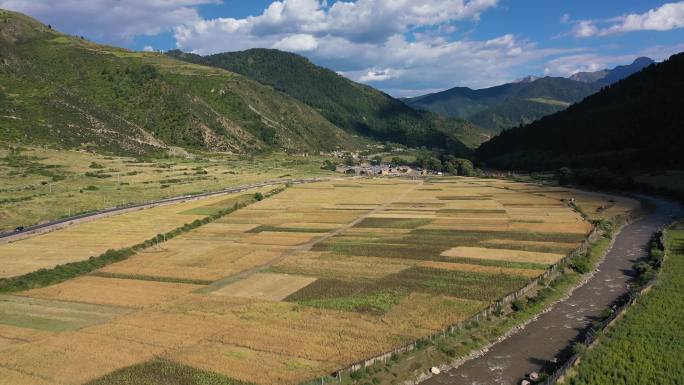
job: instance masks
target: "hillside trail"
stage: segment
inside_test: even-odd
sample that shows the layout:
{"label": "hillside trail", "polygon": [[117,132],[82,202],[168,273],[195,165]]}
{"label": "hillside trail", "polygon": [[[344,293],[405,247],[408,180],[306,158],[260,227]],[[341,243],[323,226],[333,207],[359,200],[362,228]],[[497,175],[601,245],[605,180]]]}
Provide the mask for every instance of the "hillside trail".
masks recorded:
{"label": "hillside trail", "polygon": [[571,344],[582,337],[592,321],[599,318],[603,310],[609,307],[628,290],[628,283],[633,276],[632,265],[638,260],[647,256],[647,247],[653,234],[668,225],[676,218],[682,216],[683,210],[681,205],[657,198],[641,197],[656,207],[653,211],[636,221],[626,226],[615,238],[614,244],[598,267],[596,273],[566,298],[554,306],[511,337],[493,346],[484,354],[465,363],[459,367],[425,380],[422,385],[509,385],[518,384],[524,376],[534,371],[540,372],[552,359],[562,362],[569,357]]}
{"label": "hillside trail", "polygon": [[352,221],[339,228],[315,238],[308,242],[289,249],[266,263],[224,278],[211,284],[204,288],[198,290],[197,292],[205,294],[215,291],[232,283],[246,278],[256,273],[262,272],[275,265],[294,255],[310,251],[315,246],[343,233],[357,225],[372,215],[382,211],[394,203],[400,201],[416,189],[424,184],[423,180],[420,181],[390,200],[386,201],[379,206],[370,211],[363,214]]}

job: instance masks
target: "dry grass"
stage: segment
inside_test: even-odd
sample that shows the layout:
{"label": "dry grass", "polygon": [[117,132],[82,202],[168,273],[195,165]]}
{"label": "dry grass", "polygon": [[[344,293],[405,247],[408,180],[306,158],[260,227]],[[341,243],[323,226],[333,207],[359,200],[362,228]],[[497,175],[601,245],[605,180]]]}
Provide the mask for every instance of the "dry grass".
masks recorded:
{"label": "dry grass", "polygon": [[443,329],[447,325],[452,325],[469,318],[473,314],[486,307],[487,303],[478,301],[442,296],[437,296],[420,293],[412,293],[403,302],[396,306],[387,314],[383,317],[383,321],[397,330],[403,330],[418,337]]}
{"label": "dry grass", "polygon": [[289,356],[254,350],[238,346],[207,341],[173,354],[169,357],[175,361],[198,368],[228,375],[233,378],[247,382],[268,385],[297,384],[324,373],[332,371],[336,368],[336,364],[315,361]]}
{"label": "dry grass", "polygon": [[99,377],[114,370],[147,360],[162,352],[161,348],[143,344],[134,341],[78,332],[65,332],[39,341],[15,345],[3,350],[0,360],[0,367],[22,373],[25,377],[19,377],[17,382],[11,385],[34,385],[34,377],[56,384],[80,384]]}
{"label": "dry grass", "polygon": [[402,260],[386,258],[378,258],[363,256],[348,256],[342,259],[333,255],[324,255],[318,252],[308,252],[288,258],[275,267],[275,271],[293,274],[300,274],[328,278],[351,277],[367,279],[378,279],[389,275],[398,273],[416,264],[414,260]]}
{"label": "dry grass", "polygon": [[137,308],[141,308],[173,300],[191,291],[201,288],[203,286],[184,284],[122,279],[84,276],[56,285],[28,291],[22,294],[34,298],[79,302],[95,304]]}
{"label": "dry grass", "polygon": [[431,261],[425,261],[418,264],[418,266],[423,267],[458,271],[510,275],[516,275],[534,278],[542,274],[544,270],[509,268],[468,264]]}
{"label": "dry grass", "polygon": [[295,292],[315,281],[318,278],[283,274],[279,274],[269,273],[267,274],[256,274],[252,275],[247,278],[223,287],[213,292],[214,295],[229,296],[271,301],[280,301]]}
{"label": "dry grass", "polygon": [[157,234],[170,231],[185,224],[204,217],[204,215],[194,215],[182,214],[189,210],[204,207],[226,199],[225,195],[195,201],[164,206],[122,214],[72,226],[0,246],[0,278],[21,275],[42,268],[50,268],[60,264],[82,260],[99,255],[110,249],[117,249],[131,246],[151,238]]}
{"label": "dry grass", "polygon": [[463,247],[459,246],[448,250],[442,253],[443,257],[466,258],[490,260],[537,263],[550,265],[562,259],[565,255],[559,254],[533,252],[505,249],[495,249],[475,247]]}

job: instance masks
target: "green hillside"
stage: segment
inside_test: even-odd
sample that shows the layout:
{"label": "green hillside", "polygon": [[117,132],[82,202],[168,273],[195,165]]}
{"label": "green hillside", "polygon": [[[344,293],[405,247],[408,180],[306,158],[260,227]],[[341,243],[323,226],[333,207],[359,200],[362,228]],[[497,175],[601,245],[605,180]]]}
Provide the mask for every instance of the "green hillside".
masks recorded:
{"label": "green hillside", "polygon": [[460,120],[442,118],[432,113],[414,110],[398,100],[370,87],[353,82],[332,71],[315,65],[302,56],[276,50],[252,49],[247,51],[224,53],[207,56],[201,56],[175,51],[168,52],[170,56],[194,63],[217,67],[241,74],[293,97],[314,108],[334,124],[353,134],[371,137],[378,140],[398,142],[411,146],[445,147],[454,152],[465,152],[461,142],[473,147],[488,139],[478,128],[471,124]]}
{"label": "green hillside", "polygon": [[562,78],[547,77],[534,80],[512,83],[485,89],[475,90],[464,87],[458,87],[432,94],[406,99],[406,103],[414,108],[428,110],[445,116],[466,119],[493,133],[497,133],[504,129],[529,123],[549,114],[565,109],[568,105],[577,102],[599,90],[601,85],[593,83],[586,83]]}
{"label": "green hillside", "polygon": [[12,12],[0,11],[0,141],[91,148],[103,151],[126,153],[146,153],[164,151],[170,146],[216,151],[247,152],[265,151],[274,148],[292,151],[330,150],[340,147],[351,148],[359,146],[363,140],[354,137],[332,124],[317,112],[299,101],[237,74],[218,69],[189,64],[161,54],[136,52],[95,44],[80,38],[62,34],[26,16]]}
{"label": "green hillside", "polygon": [[649,67],[617,83],[610,86],[561,112],[546,117],[529,125],[505,131],[480,147],[477,153],[479,160],[491,167],[511,169],[548,170],[563,166],[576,167],[607,167],[617,169],[633,170],[639,168],[663,169],[684,167],[684,153],[680,150],[684,144],[684,131],[681,126],[684,121],[684,98],[680,97],[684,84],[684,54],[677,54],[666,61]]}

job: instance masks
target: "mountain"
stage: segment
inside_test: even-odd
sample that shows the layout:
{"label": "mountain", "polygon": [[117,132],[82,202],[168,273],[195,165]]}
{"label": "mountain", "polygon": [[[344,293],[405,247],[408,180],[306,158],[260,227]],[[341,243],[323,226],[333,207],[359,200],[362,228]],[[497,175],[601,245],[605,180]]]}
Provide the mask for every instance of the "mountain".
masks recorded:
{"label": "mountain", "polygon": [[684,132],[682,124],[684,120],[684,98],[680,95],[684,85],[684,53],[679,53],[663,63],[650,66],[610,86],[563,111],[547,117],[526,126],[505,131],[480,147],[477,152],[477,159],[490,167],[509,169],[548,170],[564,166],[597,168],[602,167],[627,170],[642,168],[653,168],[662,170],[684,167]]}
{"label": "mountain", "polygon": [[612,69],[606,69],[594,72],[580,72],[570,76],[570,79],[577,81],[588,83],[597,82],[603,84],[612,84],[625,78],[655,63],[653,60],[647,57],[638,57],[632,64],[628,65],[618,66]]}
{"label": "mountain", "polygon": [[332,123],[352,134],[366,136],[378,140],[402,143],[410,146],[445,147],[458,152],[464,152],[461,142],[474,147],[490,137],[470,123],[460,120],[443,118],[433,113],[415,110],[388,95],[368,86],[356,83],[328,69],[315,65],[305,58],[295,54],[269,49],[251,49],[246,51],[222,53],[208,56],[200,56],[175,50],[167,53],[171,57],[187,61],[191,63],[217,67],[237,73],[269,86],[278,91],[293,97],[318,111]]}
{"label": "mountain", "polygon": [[166,151],[171,146],[217,151],[248,153],[280,149],[288,151],[311,151],[358,147],[365,143],[363,139],[354,137],[330,122],[315,110],[297,100],[243,76],[220,69],[194,65],[157,53],[144,53],[95,44],[81,38],[65,35],[22,14],[0,10],[0,141],[4,142],[92,149],[104,152],[142,154]]}
{"label": "mountain", "polygon": [[564,78],[550,77],[538,78],[528,77],[520,81],[484,89],[475,90],[465,87],[457,87],[444,91],[404,100],[408,105],[417,109],[429,110],[444,116],[466,119],[494,134],[504,129],[523,124],[529,123],[541,117],[561,110],[591,94],[599,90],[601,86],[593,83],[584,83]]}

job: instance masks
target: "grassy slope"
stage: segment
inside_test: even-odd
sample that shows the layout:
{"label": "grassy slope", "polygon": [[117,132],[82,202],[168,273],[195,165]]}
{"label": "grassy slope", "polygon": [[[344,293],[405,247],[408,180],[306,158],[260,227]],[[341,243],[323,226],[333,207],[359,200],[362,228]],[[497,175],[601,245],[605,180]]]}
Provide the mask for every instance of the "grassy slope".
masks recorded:
{"label": "grassy slope", "polygon": [[684,100],[680,95],[684,82],[684,54],[678,54],[664,62],[650,67],[610,86],[561,112],[544,118],[527,126],[506,131],[480,147],[477,157],[491,167],[514,169],[547,170],[564,166],[575,167],[608,167],[615,168],[652,167],[660,169],[682,167],[684,159],[680,150],[684,139],[681,124],[684,119]]}
{"label": "grassy slope", "polygon": [[[469,88],[459,87],[433,94],[408,99],[407,103],[412,106],[435,112],[445,116],[458,117],[469,120],[490,132],[498,132],[504,129],[531,122],[544,116],[566,108],[565,103],[574,103],[599,90],[600,86],[596,84],[589,84],[562,78],[545,77],[531,82],[511,83],[486,89],[474,90]],[[543,102],[539,99],[546,99],[555,103]]]}
{"label": "grassy slope", "polygon": [[[316,156],[304,157],[287,156],[281,153],[273,153],[256,158],[249,156],[203,153],[193,159],[175,158],[147,160],[128,157],[112,157],[81,151],[33,148],[9,152],[0,146],[0,231],[9,230],[21,225],[27,225],[88,211],[119,205],[226,188],[232,186],[254,183],[269,180],[334,175],[319,168],[325,158]],[[93,163],[101,165],[102,169],[90,168]]]}
{"label": "grassy slope", "polygon": [[629,309],[624,317],[618,320],[616,325],[602,338],[596,346],[588,351],[582,360],[574,376],[567,383],[574,385],[592,385],[613,384],[617,385],[658,384],[680,384],[684,370],[684,343],[684,295],[684,225],[681,224],[667,231],[667,251],[669,255],[660,273],[659,282],[635,304]]}
{"label": "grassy slope", "polygon": [[95,44],[78,38],[61,34],[23,15],[0,11],[0,123],[3,127],[0,140],[36,144],[57,144],[67,147],[86,145],[111,152],[148,153],[169,145],[212,150],[250,152],[277,148],[300,151],[354,147],[360,142],[329,122],[314,110],[292,98],[239,75],[218,69],[192,65],[159,54],[134,52]]}
{"label": "grassy slope", "polygon": [[[350,132],[372,137],[377,139],[397,142],[413,146],[443,147],[448,138],[455,139],[473,147],[487,139],[478,128],[464,121],[441,118],[433,114],[413,110],[400,101],[368,86],[353,82],[330,70],[314,65],[305,58],[298,55],[275,50],[253,49],[248,51],[218,54],[204,57],[173,51],[168,54],[188,61],[223,68],[243,75],[270,86],[299,100],[314,108],[336,125]],[[452,143],[450,150],[461,151],[457,143]]]}

